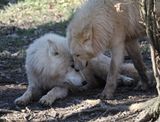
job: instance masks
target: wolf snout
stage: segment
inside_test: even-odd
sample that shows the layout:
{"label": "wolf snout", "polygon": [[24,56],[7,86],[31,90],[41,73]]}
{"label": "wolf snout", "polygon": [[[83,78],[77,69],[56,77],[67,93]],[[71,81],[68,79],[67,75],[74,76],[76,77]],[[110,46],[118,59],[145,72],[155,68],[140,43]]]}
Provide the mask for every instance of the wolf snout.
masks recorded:
{"label": "wolf snout", "polygon": [[80,72],[78,71],[82,70],[88,66],[88,61],[84,61],[80,62],[77,63],[76,61],[74,64],[74,67],[75,71]]}
{"label": "wolf snout", "polygon": [[74,63],[73,63],[69,66],[72,68],[77,72],[81,71],[80,70],[79,67],[75,67]]}

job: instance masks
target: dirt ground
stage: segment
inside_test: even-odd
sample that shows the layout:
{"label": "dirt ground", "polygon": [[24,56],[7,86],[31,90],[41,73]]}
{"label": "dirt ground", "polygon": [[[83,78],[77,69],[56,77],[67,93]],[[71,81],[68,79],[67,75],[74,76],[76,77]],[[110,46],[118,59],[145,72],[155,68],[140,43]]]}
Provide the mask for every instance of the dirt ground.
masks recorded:
{"label": "dirt ground", "polygon": [[42,106],[37,102],[33,103],[32,104],[25,107],[19,107],[13,104],[14,99],[21,95],[25,90],[26,89],[26,85],[22,84],[0,84],[0,121],[21,121],[19,120],[26,121],[63,121],[67,122],[78,121],[82,122],[87,121],[95,121],[100,122],[105,121],[112,122],[110,121],[123,122],[134,122],[137,118],[135,117],[139,114],[138,113],[134,113],[129,111],[128,108],[129,105],[136,102],[145,101],[154,97],[155,97],[155,92],[153,91],[143,92],[139,92],[134,90],[130,87],[121,87],[117,89],[114,100],[101,100],[97,98],[97,94],[101,92],[102,89],[97,89],[86,92],[72,94],[72,93],[66,98],[62,100],[58,100],[54,103],[52,107],[48,107]]}
{"label": "dirt ground", "polygon": [[[24,64],[25,60],[25,50],[32,41],[36,38],[45,33],[50,32],[54,32],[59,34],[64,35],[64,28],[66,28],[66,24],[55,24],[53,25],[47,25],[41,26],[34,30],[33,31],[29,30],[24,30],[17,28],[13,26],[9,27],[9,26],[0,25],[0,36],[1,34],[0,43],[0,122],[7,121],[56,121],[73,122],[78,121],[76,122],[92,121],[101,122],[105,121],[110,122],[133,122],[137,120],[138,112],[134,113],[128,110],[128,106],[134,103],[148,100],[156,96],[156,92],[153,90],[149,90],[146,92],[138,91],[134,90],[133,86],[119,86],[116,91],[114,100],[102,100],[98,99],[97,94],[101,93],[102,89],[95,89],[88,91],[76,93],[72,93],[66,98],[62,100],[57,100],[51,107],[47,107],[40,105],[37,101],[25,107],[19,107],[14,104],[14,100],[18,97],[22,95],[26,89],[27,85],[27,80],[25,72]],[[151,67],[150,58],[148,54],[148,49],[145,43],[141,43],[142,51],[144,58],[145,62],[147,63],[147,67]]]}
{"label": "dirt ground", "polygon": [[72,93],[66,98],[62,100],[57,100],[51,107],[47,107],[40,105],[37,101],[25,107],[19,107],[14,104],[14,100],[18,97],[23,94],[27,87],[26,80],[27,82],[24,66],[24,58],[19,57],[14,55],[4,55],[0,57],[0,72],[1,76],[0,83],[0,121],[57,121],[72,122],[79,121],[77,122],[92,121],[101,122],[105,121],[110,122],[133,122],[137,120],[138,112],[134,113],[128,110],[128,106],[134,103],[148,100],[156,96],[156,92],[153,90],[148,90],[147,92],[137,91],[133,89],[133,86],[119,86],[115,94],[115,98],[112,100],[101,100],[96,97],[103,89],[94,89],[89,91],[76,93]]}

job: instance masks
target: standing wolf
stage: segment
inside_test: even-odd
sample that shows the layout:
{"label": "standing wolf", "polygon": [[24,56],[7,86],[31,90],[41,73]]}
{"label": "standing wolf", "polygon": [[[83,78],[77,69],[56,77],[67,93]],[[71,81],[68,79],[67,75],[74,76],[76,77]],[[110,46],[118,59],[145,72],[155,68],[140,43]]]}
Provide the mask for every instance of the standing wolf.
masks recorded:
{"label": "standing wolf", "polygon": [[110,48],[112,55],[111,62],[108,75],[106,80],[106,84],[104,89],[101,95],[102,99],[104,97],[108,99],[112,98],[117,85],[116,81],[118,74],[119,67],[123,61],[123,57],[125,48],[131,57],[136,68],[141,77],[141,83],[139,84],[142,89],[146,89],[148,86],[148,79],[146,73],[146,69],[142,60],[142,58],[139,50],[139,46],[136,39],[141,35],[145,34],[143,27],[139,22],[141,22],[139,5],[138,0],[88,0],[75,14],[68,27],[67,32],[67,36],[75,64],[75,68],[80,70],[84,69],[87,65],[89,60],[106,50],[106,48]]}

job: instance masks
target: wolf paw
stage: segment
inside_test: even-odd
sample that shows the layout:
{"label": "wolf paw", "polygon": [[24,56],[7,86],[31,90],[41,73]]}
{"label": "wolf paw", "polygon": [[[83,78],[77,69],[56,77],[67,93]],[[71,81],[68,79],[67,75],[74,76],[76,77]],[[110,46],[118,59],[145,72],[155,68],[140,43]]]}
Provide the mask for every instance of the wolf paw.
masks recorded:
{"label": "wolf paw", "polygon": [[49,97],[46,95],[42,97],[39,101],[39,103],[45,106],[51,106],[55,100],[54,99]]}
{"label": "wolf paw", "polygon": [[26,97],[22,96],[18,98],[13,102],[17,105],[24,106],[28,104],[30,101],[30,99]]}
{"label": "wolf paw", "polygon": [[88,86],[82,86],[84,87],[80,87],[79,90],[80,91],[87,91],[89,89]]}
{"label": "wolf paw", "polygon": [[135,90],[146,91],[148,88],[148,84],[146,84],[139,82],[135,88],[133,89]]}
{"label": "wolf paw", "polygon": [[134,79],[129,77],[124,77],[124,79],[122,81],[125,86],[129,86],[133,85],[134,81]]}
{"label": "wolf paw", "polygon": [[113,99],[113,94],[109,93],[107,93],[103,91],[102,93],[97,95],[97,98],[99,98],[103,100],[104,99],[108,100]]}

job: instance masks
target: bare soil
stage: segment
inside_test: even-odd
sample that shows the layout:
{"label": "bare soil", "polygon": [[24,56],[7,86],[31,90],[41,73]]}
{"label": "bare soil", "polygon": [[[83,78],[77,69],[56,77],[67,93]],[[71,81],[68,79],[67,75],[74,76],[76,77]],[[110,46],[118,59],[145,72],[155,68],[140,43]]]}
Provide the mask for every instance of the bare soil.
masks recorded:
{"label": "bare soil", "polygon": [[[62,34],[64,33],[65,24],[61,25],[55,25],[55,24],[48,27],[44,26],[37,29],[38,30],[33,30],[32,34],[27,35],[23,32],[27,30],[20,30],[14,27],[7,28],[3,26],[0,32],[1,36],[0,41],[0,121],[57,121],[72,122],[79,121],[77,122],[92,121],[101,122],[105,121],[110,122],[132,122],[136,121],[138,113],[134,113],[128,110],[128,106],[134,103],[148,100],[156,96],[156,92],[151,89],[145,92],[139,91],[134,90],[134,86],[119,86],[116,91],[114,100],[102,100],[98,99],[97,94],[101,93],[102,89],[93,89],[88,91],[76,93],[72,93],[66,98],[61,100],[57,100],[51,107],[47,107],[40,105],[37,101],[25,107],[19,107],[14,104],[14,100],[25,92],[27,85],[27,80],[25,72],[24,64],[25,60],[25,53],[23,52],[32,41],[36,38],[45,33],[50,31]],[[146,62],[148,67],[151,67],[150,59],[148,53],[143,53],[145,62]],[[20,31],[23,33],[18,34],[16,33]]]}
{"label": "bare soil", "polygon": [[13,102],[18,96],[22,95],[26,88],[26,84],[0,84],[0,121],[20,121],[18,120],[25,121],[63,121],[67,122],[78,121],[82,122],[85,121],[105,121],[112,122],[110,121],[123,122],[134,122],[138,113],[134,113],[128,110],[128,107],[130,104],[151,99],[151,98],[155,97],[155,92],[153,91],[141,92],[136,91],[130,87],[119,87],[115,95],[115,99],[111,100],[101,100],[97,98],[97,94],[101,92],[102,89],[95,89],[90,91],[79,93],[70,93],[69,97],[66,98],[62,100],[58,100],[50,107],[46,107],[41,105],[37,102],[35,102],[25,107],[20,107],[16,106]]}
{"label": "bare soil", "polygon": [[24,66],[24,58],[16,58],[12,56],[10,57],[1,57],[0,64],[0,72],[1,76],[0,89],[0,121],[60,121],[71,122],[78,121],[82,122],[87,121],[96,121],[100,122],[105,121],[112,122],[110,121],[123,122],[132,122],[136,120],[138,113],[134,113],[128,110],[128,106],[134,103],[148,100],[156,96],[156,92],[153,90],[149,90],[146,92],[138,91],[134,90],[134,86],[119,86],[115,94],[115,98],[112,100],[102,100],[98,99],[97,95],[103,90],[101,89],[95,89],[84,92],[78,93],[72,93],[66,98],[61,100],[57,100],[51,107],[47,107],[40,105],[37,101],[25,107],[24,106],[20,107],[15,105],[14,102],[15,99],[20,96],[24,93],[27,87],[27,82]]}

